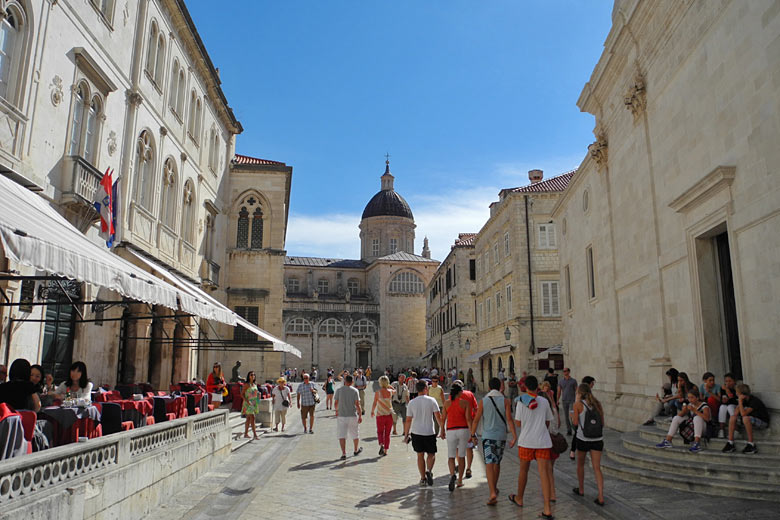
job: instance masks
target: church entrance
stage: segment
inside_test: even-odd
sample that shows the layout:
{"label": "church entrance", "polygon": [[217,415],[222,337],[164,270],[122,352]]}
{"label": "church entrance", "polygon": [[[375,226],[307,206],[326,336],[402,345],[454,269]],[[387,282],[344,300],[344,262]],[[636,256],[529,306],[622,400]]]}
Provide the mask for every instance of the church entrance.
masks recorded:
{"label": "church entrance", "polygon": [[357,364],[358,368],[365,369],[370,363],[370,350],[364,349],[358,349],[357,352],[357,359],[358,363]]}

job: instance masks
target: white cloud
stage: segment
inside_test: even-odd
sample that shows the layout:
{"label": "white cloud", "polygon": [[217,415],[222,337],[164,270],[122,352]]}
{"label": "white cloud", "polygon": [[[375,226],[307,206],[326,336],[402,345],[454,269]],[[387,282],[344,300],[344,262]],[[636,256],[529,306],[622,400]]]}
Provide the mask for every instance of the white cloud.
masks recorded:
{"label": "white cloud", "polygon": [[286,247],[288,254],[298,256],[308,256],[338,258],[359,258],[360,254],[359,228],[360,214],[341,214],[307,215],[293,213],[290,217],[288,228]]}

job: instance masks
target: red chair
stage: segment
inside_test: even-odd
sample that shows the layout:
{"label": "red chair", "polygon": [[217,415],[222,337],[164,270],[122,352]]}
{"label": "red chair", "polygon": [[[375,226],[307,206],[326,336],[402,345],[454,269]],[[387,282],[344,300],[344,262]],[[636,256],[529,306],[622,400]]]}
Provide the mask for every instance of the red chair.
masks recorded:
{"label": "red chair", "polygon": [[24,437],[27,442],[27,452],[28,454],[32,453],[32,441],[35,429],[37,419],[37,415],[34,411],[26,410],[22,410],[18,412],[21,416],[24,432]]}
{"label": "red chair", "polygon": [[156,424],[155,423],[155,418],[152,416],[147,416],[146,419],[146,424],[147,426]]}
{"label": "red chair", "polygon": [[235,411],[239,411],[242,409],[243,399],[242,391],[244,386],[240,383],[237,384],[231,385],[231,389],[232,401],[231,409]]}
{"label": "red chair", "polygon": [[128,431],[134,429],[134,423],[131,421],[123,421],[121,424],[121,431]]}

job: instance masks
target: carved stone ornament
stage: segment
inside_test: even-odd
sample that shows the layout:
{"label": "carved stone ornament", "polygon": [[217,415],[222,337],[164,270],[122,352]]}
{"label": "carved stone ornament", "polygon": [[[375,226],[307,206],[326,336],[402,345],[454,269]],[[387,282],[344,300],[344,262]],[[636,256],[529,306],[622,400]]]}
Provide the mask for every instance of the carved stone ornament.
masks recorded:
{"label": "carved stone ornament", "polygon": [[142,96],[137,90],[128,89],[126,92],[126,98],[129,104],[136,106],[140,106],[143,100]]}
{"label": "carved stone ornament", "polygon": [[161,136],[166,136],[168,133],[168,129],[164,126],[160,126],[159,131]]}
{"label": "carved stone ornament", "polygon": [[589,153],[596,163],[599,169],[606,167],[608,159],[608,144],[606,139],[603,135],[599,135],[596,141],[589,145],[588,148]]}
{"label": "carved stone ornament", "polygon": [[64,96],[63,87],[63,82],[61,76],[55,75],[52,80],[51,85],[52,88],[51,93],[51,101],[56,108],[62,101]]}
{"label": "carved stone ornament", "polygon": [[634,76],[633,80],[624,98],[624,103],[627,109],[631,110],[634,117],[635,121],[643,114],[646,108],[646,93],[644,77],[639,71]]}
{"label": "carved stone ornament", "polygon": [[122,12],[123,16],[123,25],[126,27],[129,20],[130,15],[128,2],[125,2],[124,7]]}
{"label": "carved stone ornament", "polygon": [[107,148],[109,156],[113,156],[117,149],[117,136],[116,132],[112,130],[109,134],[107,141]]}

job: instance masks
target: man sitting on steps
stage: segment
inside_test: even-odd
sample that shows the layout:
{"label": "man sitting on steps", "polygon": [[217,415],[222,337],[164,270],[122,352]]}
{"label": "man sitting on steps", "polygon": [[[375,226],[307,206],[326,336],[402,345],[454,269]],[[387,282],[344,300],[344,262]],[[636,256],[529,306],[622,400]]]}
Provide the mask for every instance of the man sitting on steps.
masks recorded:
{"label": "man sitting on steps", "polygon": [[741,420],[747,433],[748,441],[741,453],[748,454],[754,454],[758,452],[753,439],[753,430],[767,428],[769,424],[769,414],[763,402],[757,396],[752,396],[750,387],[746,384],[738,384],[736,388],[738,403],[735,413],[730,417],[728,440],[722,451],[725,453],[735,452],[734,439],[734,433],[736,429],[738,420]]}

